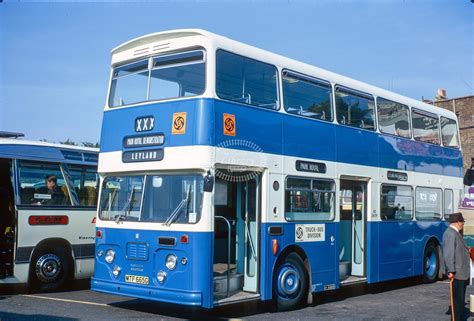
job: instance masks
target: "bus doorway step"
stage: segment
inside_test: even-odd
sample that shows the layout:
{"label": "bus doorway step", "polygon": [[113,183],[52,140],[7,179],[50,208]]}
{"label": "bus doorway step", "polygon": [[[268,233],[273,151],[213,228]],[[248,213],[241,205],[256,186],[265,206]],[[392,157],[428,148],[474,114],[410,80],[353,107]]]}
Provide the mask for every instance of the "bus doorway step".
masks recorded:
{"label": "bus doorway step", "polygon": [[342,286],[351,285],[359,283],[366,283],[367,281],[367,277],[351,276],[348,277],[348,278],[343,281],[340,282],[341,287]]}
{"label": "bus doorway step", "polygon": [[[227,295],[227,275],[214,276],[214,297],[217,299],[224,299]],[[229,283],[229,296],[230,296],[242,290],[243,288],[244,274],[231,273]]]}

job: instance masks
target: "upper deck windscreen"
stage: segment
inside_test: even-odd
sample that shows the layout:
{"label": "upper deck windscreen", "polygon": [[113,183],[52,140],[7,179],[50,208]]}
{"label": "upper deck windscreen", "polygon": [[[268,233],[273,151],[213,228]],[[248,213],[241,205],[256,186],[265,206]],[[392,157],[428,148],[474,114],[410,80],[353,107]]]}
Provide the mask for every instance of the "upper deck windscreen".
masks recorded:
{"label": "upper deck windscreen", "polygon": [[109,107],[114,107],[123,106],[148,101],[183,97],[199,95],[203,93],[205,89],[205,58],[204,51],[200,50],[189,51],[152,57],[115,68],[113,72],[109,102]]}

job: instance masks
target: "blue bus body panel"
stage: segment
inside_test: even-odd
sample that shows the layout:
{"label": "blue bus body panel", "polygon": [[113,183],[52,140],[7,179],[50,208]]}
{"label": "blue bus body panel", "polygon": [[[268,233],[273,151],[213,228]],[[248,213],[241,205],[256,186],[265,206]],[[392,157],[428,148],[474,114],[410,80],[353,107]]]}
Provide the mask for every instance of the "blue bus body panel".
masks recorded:
{"label": "blue bus body panel", "polygon": [[[213,239],[213,233],[203,232],[169,232],[141,230],[135,230],[100,228],[102,232],[102,238],[96,238],[95,264],[94,275],[91,282],[91,288],[96,291],[118,294],[158,301],[204,307],[208,308],[212,307],[212,287],[213,253],[212,249]],[[140,276],[147,276],[149,280],[149,285],[134,284],[125,282],[125,274]],[[178,258],[177,268],[171,272],[165,265],[166,255],[174,253]],[[158,245],[158,237],[176,238],[176,246]],[[114,262],[108,264],[105,260],[106,249],[112,249],[116,252]],[[167,276],[163,284],[158,283],[157,274],[160,270],[165,271]],[[121,267],[121,272],[117,279],[113,276],[112,271],[116,265]],[[183,234],[188,235],[188,244],[181,243],[180,239]],[[181,261],[183,257],[187,257],[187,264],[183,265]],[[104,253],[100,258],[96,255],[100,249]]]}
{"label": "blue bus body panel", "polygon": [[[165,137],[164,147],[201,145],[210,146],[225,146],[232,149],[251,150],[256,146],[258,151],[271,154],[308,158],[392,169],[462,177],[462,159],[460,150],[442,147],[392,136],[382,135],[372,131],[338,125],[328,122],[314,120],[265,109],[229,102],[210,99],[189,99],[189,100],[166,102],[113,110],[105,111],[101,137],[101,152],[124,151],[123,140],[125,136],[136,135],[134,126],[136,117],[155,116],[155,126],[152,131],[143,133],[164,133]],[[171,135],[172,118],[175,112],[186,112],[186,133],[179,135]],[[236,133],[235,137],[224,135],[223,122],[224,112],[235,116]],[[252,147],[242,141],[253,143]]]}
{"label": "blue bus body panel", "polygon": [[[279,255],[287,248],[292,245],[298,247],[306,254],[311,272],[311,291],[316,292],[325,291],[324,287],[327,286],[331,289],[338,288],[338,258],[337,254],[338,224],[333,222],[305,222],[309,224],[324,224],[326,233],[324,241],[312,242],[295,242],[295,225],[300,223],[286,223],[282,224],[274,223],[270,223],[262,224],[261,261],[261,273],[263,273],[260,279],[261,296],[264,301],[272,298],[272,277],[275,269],[277,268],[276,263]],[[283,234],[278,236],[268,235],[268,230],[270,226],[282,226],[283,230]],[[275,256],[272,252],[272,243],[275,238],[278,242],[280,248]],[[331,235],[335,237],[331,242]]]}
{"label": "blue bus body panel", "polygon": [[367,269],[368,283],[372,283],[414,276],[423,274],[423,260],[424,250],[428,241],[432,238],[436,239],[441,245],[442,235],[447,227],[448,223],[444,221],[431,222],[415,221],[393,222],[368,222],[367,227]]}

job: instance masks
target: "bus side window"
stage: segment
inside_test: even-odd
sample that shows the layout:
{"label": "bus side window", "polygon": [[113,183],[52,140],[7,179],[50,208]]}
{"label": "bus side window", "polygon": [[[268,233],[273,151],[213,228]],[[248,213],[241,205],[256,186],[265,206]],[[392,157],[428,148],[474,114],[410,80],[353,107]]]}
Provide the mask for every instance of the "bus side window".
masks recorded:
{"label": "bus side window", "polygon": [[68,165],[69,172],[70,172],[74,187],[79,199],[79,205],[86,206],[96,206],[97,202],[98,190],[98,176],[93,167],[87,166],[82,166]]}
{"label": "bus side window", "polygon": [[[72,205],[66,183],[58,163],[45,163],[30,161],[20,161],[19,172],[19,180],[21,195],[21,205],[34,205],[57,206]],[[55,182],[53,189],[49,190],[47,180],[49,179]]]}

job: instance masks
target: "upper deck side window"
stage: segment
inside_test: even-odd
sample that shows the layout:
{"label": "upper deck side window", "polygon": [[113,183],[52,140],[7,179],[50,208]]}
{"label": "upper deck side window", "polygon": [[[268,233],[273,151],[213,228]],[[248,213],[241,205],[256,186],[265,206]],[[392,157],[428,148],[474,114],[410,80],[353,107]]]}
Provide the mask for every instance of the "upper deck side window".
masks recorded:
{"label": "upper deck side window", "polygon": [[115,68],[113,72],[109,102],[110,107],[122,106],[147,101],[154,100],[167,99],[199,95],[203,93],[205,89],[205,53],[202,49],[184,52],[157,56],[142,60],[129,64]]}
{"label": "upper deck side window", "polygon": [[325,81],[302,75],[285,69],[282,74],[283,92],[283,99],[285,110],[289,113],[295,114],[311,118],[329,121],[333,120],[332,111],[332,89],[330,83]]}
{"label": "upper deck side window", "polygon": [[459,146],[458,128],[455,120],[444,117],[441,117],[441,128],[442,140],[443,146],[458,148]]}
{"label": "upper deck side window", "polygon": [[430,115],[421,111],[413,110],[412,113],[412,123],[413,133],[414,139],[420,141],[433,144],[440,144],[439,129],[439,123],[438,118],[434,115]]}
{"label": "upper deck side window", "polygon": [[409,138],[411,137],[410,129],[409,112],[409,106],[379,97],[377,99],[377,108],[379,129],[383,133]]}
{"label": "upper deck side window", "polygon": [[216,54],[216,92],[219,98],[270,109],[278,109],[278,94],[277,69],[275,66],[248,58],[222,50],[218,50]]}
{"label": "upper deck side window", "polygon": [[340,86],[336,86],[335,92],[336,106],[336,114],[338,123],[349,126],[370,130],[375,130],[375,114],[374,110],[375,105],[373,96],[365,93],[359,92]]}

